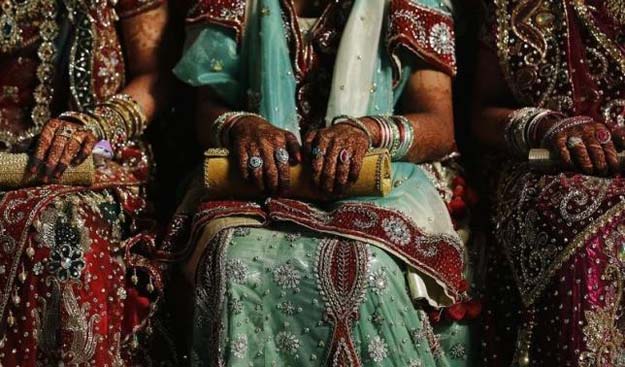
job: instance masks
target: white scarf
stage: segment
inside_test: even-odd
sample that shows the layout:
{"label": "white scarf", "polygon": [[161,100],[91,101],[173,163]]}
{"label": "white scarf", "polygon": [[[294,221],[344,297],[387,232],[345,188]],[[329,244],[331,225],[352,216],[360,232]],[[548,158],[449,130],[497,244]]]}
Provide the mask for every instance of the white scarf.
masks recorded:
{"label": "white scarf", "polygon": [[359,116],[366,115],[376,66],[378,58],[378,49],[387,8],[390,0],[369,0],[365,1],[356,1],[354,4],[342,35],[335,63],[331,88],[326,115],[326,124],[330,124],[333,118],[340,115]]}

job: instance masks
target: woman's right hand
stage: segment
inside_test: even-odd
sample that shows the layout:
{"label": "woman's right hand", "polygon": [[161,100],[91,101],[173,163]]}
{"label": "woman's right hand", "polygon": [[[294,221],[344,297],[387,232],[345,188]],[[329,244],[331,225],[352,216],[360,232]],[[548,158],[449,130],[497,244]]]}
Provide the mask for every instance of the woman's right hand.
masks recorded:
{"label": "woman's right hand", "polygon": [[301,159],[301,147],[296,137],[292,133],[275,127],[265,120],[254,116],[246,116],[237,121],[231,129],[229,138],[231,151],[233,151],[241,174],[245,180],[253,182],[258,188],[267,193],[283,195],[288,192],[290,185],[290,165],[299,163]]}
{"label": "woman's right hand", "polygon": [[546,143],[548,148],[558,155],[565,169],[576,170],[588,175],[603,175],[620,173],[621,170],[617,153],[609,128],[602,123],[591,121],[585,124],[572,127],[561,131],[551,136]]}

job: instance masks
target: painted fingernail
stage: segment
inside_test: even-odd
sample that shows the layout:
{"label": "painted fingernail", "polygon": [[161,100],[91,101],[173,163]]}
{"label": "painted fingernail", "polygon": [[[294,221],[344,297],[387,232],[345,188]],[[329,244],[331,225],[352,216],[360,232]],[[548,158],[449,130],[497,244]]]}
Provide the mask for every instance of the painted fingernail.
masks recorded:
{"label": "painted fingernail", "polygon": [[38,158],[32,157],[29,163],[29,172],[32,174],[36,173],[38,169],[40,166],[41,162]]}
{"label": "painted fingernail", "polygon": [[53,175],[55,167],[47,165],[46,166],[44,174],[46,177],[51,178]]}
{"label": "painted fingernail", "polygon": [[54,178],[58,179],[59,178],[60,178],[67,168],[67,165],[60,163],[59,164],[54,173]]}

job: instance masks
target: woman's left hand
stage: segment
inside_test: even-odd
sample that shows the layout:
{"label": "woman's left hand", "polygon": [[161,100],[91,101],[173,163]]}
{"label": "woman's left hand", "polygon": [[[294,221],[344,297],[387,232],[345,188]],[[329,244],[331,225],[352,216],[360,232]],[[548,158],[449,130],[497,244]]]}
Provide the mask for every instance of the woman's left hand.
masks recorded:
{"label": "woman's left hand", "polygon": [[365,155],[369,148],[369,139],[365,132],[353,126],[346,124],[338,124],[327,128],[312,131],[307,134],[304,141],[304,150],[308,155],[312,163],[313,179],[316,186],[324,192],[330,194],[341,194],[358,179]]}
{"label": "woman's left hand", "polygon": [[76,165],[81,163],[88,157],[96,143],[97,139],[91,131],[87,130],[81,125],[59,119],[51,119],[44,126],[39,137],[38,144],[34,156],[31,157],[28,168],[29,172],[41,178],[46,182],[59,179],[66,169],[71,165]]}

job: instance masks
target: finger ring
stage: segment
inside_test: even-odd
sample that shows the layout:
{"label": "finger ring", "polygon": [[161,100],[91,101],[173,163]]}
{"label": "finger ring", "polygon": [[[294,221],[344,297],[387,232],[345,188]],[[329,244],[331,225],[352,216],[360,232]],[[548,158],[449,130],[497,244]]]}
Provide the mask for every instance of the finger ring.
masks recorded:
{"label": "finger ring", "polygon": [[346,149],[342,149],[339,154],[339,161],[342,163],[347,163],[351,159],[351,155],[349,151]]}
{"label": "finger ring", "polygon": [[612,139],[611,133],[606,129],[599,129],[595,131],[595,136],[598,142],[602,145],[604,145],[610,143]]}
{"label": "finger ring", "polygon": [[569,137],[567,141],[567,147],[572,149],[573,148],[577,147],[583,144],[583,140],[579,137],[573,136],[575,137]]}
{"label": "finger ring", "polygon": [[263,166],[264,162],[262,158],[258,156],[253,156],[249,159],[248,164],[249,168],[253,169],[254,170],[261,168]]}
{"label": "finger ring", "polygon": [[63,126],[63,127],[57,130],[55,134],[57,136],[66,137],[64,138],[69,138],[74,134],[75,130],[71,127],[67,126]]}
{"label": "finger ring", "polygon": [[318,146],[316,146],[311,149],[311,154],[315,159],[319,159],[323,157],[325,154],[325,152],[321,150]]}
{"label": "finger ring", "polygon": [[275,152],[275,158],[278,164],[285,164],[289,162],[289,154],[287,150],[283,148],[278,148]]}

